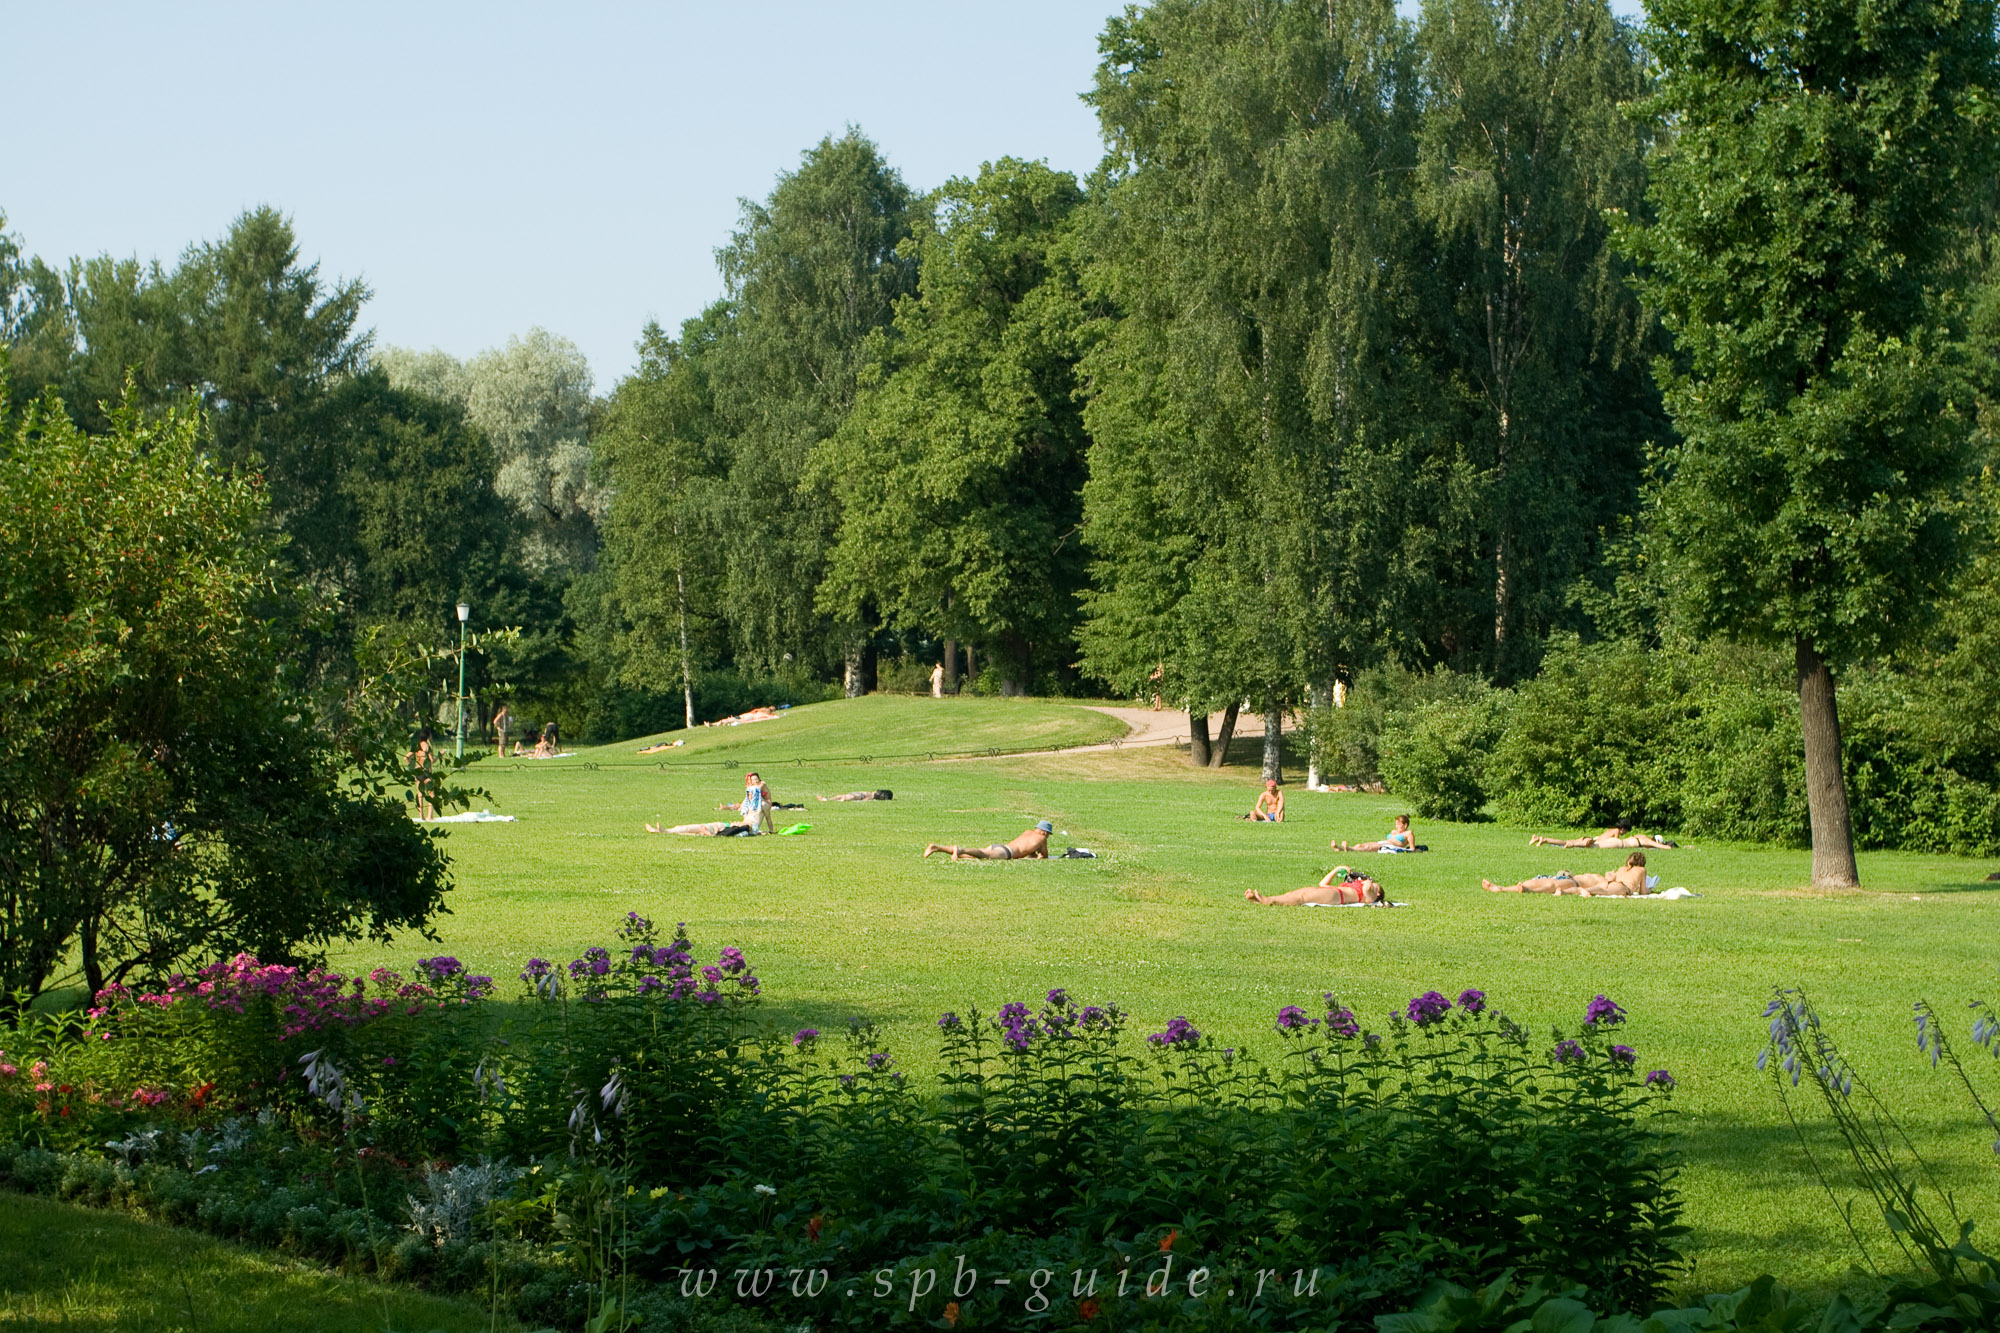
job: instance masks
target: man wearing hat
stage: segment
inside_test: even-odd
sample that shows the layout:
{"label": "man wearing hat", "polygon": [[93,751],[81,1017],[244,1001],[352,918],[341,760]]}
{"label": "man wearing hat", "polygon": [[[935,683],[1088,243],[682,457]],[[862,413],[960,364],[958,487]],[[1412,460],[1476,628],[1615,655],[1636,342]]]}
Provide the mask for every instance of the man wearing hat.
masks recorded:
{"label": "man wearing hat", "polygon": [[1010,860],[1021,859],[1046,859],[1048,839],[1053,830],[1052,822],[1042,820],[1007,843],[995,844],[982,848],[929,843],[922,856],[927,857],[939,851],[948,852],[951,860],[968,859]]}

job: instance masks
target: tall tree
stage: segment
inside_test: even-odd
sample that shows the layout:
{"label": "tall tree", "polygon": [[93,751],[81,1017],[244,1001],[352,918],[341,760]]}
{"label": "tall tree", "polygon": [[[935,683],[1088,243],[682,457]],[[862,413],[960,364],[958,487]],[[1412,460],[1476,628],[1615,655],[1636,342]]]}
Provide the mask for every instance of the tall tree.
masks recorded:
{"label": "tall tree", "polygon": [[[1635,211],[1644,191],[1643,136],[1624,106],[1643,89],[1637,43],[1601,0],[1426,0],[1419,32],[1423,106],[1415,200],[1437,247],[1424,290],[1438,354],[1427,428],[1459,443],[1476,474],[1483,549],[1471,566],[1482,573],[1490,628],[1474,640],[1490,643],[1492,669],[1503,676],[1533,666],[1537,642],[1560,613],[1569,586],[1594,560],[1597,530],[1633,508],[1645,442],[1661,428],[1642,352],[1647,322],[1610,244],[1605,210]],[[1451,581],[1464,584],[1463,562]]]}
{"label": "tall tree", "polygon": [[[1411,167],[1407,38],[1389,4],[1168,0],[1109,23],[1094,94],[1114,170],[1093,237],[1093,280],[1120,313],[1090,358],[1091,479],[1085,490],[1086,534],[1097,557],[1083,638],[1086,667],[1126,691],[1156,688],[1190,707],[1199,748],[1208,711],[1251,696],[1273,715],[1375,638],[1382,607],[1352,563],[1367,551],[1382,492],[1366,485],[1372,457],[1388,444],[1377,345],[1398,274],[1379,261],[1385,231],[1395,231],[1395,184]],[[1276,731],[1267,740],[1266,769],[1276,768]]]}
{"label": "tall tree", "polygon": [[891,333],[878,339],[854,411],[811,460],[810,484],[829,488],[840,505],[840,528],[819,593],[820,608],[842,622],[861,621],[871,608],[903,629],[973,644],[1017,683],[1066,669],[1073,657],[1078,594],[1086,572],[1078,532],[1086,443],[1076,367],[1087,313],[1078,286],[1072,218],[1084,198],[1073,177],[1040,164],[1003,159],[971,179],[954,179],[932,197],[936,223],[922,223],[904,249],[919,265],[919,295],[901,301]]}
{"label": "tall tree", "polygon": [[614,393],[600,455],[614,492],[606,523],[605,564],[618,614],[626,628],[617,652],[623,680],[639,688],[681,692],[686,727],[695,724],[694,687],[700,671],[721,649],[719,532],[715,517],[729,459],[727,441],[719,427],[710,373],[714,348],[729,333],[727,306],[718,306],[683,324],[680,339],[671,339],[655,324],[648,324],[640,343],[639,367]]}
{"label": "tall tree", "polygon": [[764,204],[743,201],[741,224],[719,256],[732,312],[731,337],[715,358],[714,390],[731,442],[730,483],[724,495],[725,588],[734,654],[740,663],[771,671],[789,661],[820,666],[844,663],[854,690],[870,628],[867,615],[836,625],[814,609],[839,520],[838,501],[827,487],[808,482],[806,465],[815,447],[833,433],[852,406],[869,334],[889,324],[897,300],[914,289],[915,262],[898,251],[911,229],[915,197],[869,139],[852,128],[806,152],[798,170],[782,177]]}
{"label": "tall tree", "polygon": [[1961,561],[1963,545],[1950,502],[1967,469],[1974,386],[1963,338],[1967,216],[1990,199],[2000,148],[1992,120],[2000,73],[1991,0],[1832,0],[1804,7],[1765,0],[1650,0],[1648,39],[1662,71],[1652,107],[1672,128],[1650,191],[1658,222],[1625,234],[1646,269],[1644,288],[1675,336],[1679,359],[1658,366],[1679,439],[1670,452],[1655,525],[1682,611],[1702,631],[1784,646],[1794,654],[1804,737],[1815,885],[1858,884],[1841,751],[1835,672],[1886,647],[1929,617],[1933,598]]}

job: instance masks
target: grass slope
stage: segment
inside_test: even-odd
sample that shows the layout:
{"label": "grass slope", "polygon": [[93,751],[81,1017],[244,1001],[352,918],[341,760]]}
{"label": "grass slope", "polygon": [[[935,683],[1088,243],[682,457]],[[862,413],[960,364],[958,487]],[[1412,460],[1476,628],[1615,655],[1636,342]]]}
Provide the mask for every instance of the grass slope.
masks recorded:
{"label": "grass slope", "polygon": [[218,1242],[193,1232],[31,1196],[0,1195],[0,1327],[63,1328],[92,1333],[258,1333],[282,1327],[292,1333],[353,1333],[357,1330],[464,1331],[519,1328],[510,1318],[490,1323],[487,1311],[381,1284],[336,1276],[323,1270]]}
{"label": "grass slope", "polygon": [[[1530,1027],[1574,1020],[1599,991],[1627,1005],[1644,1067],[1668,1067],[1680,1080],[1696,1290],[1721,1290],[1766,1270],[1806,1285],[1837,1282],[1855,1256],[1754,1061],[1771,986],[1804,984],[1879,1091],[1909,1119],[1971,1214],[2000,1227],[1988,1135],[1914,1052],[1907,1004],[1922,994],[1945,1006],[1993,989],[1991,863],[1904,854],[1863,855],[1864,892],[1811,892],[1806,852],[1705,846],[1649,854],[1665,885],[1686,885],[1705,896],[1685,903],[1490,896],[1478,884],[1559,868],[1608,870],[1619,855],[1528,849],[1526,828],[1417,824],[1430,855],[1363,858],[1408,910],[1262,909],[1244,903],[1243,889],[1283,890],[1315,881],[1336,859],[1327,840],[1380,837],[1400,807],[1394,798],[1292,792],[1290,821],[1277,827],[1240,822],[1255,789],[1254,741],[1240,742],[1227,771],[1194,771],[1171,749],[937,762],[851,762],[841,756],[1006,747],[1102,735],[1105,715],[1034,701],[870,699],[796,709],[782,721],[698,736],[666,763],[641,765],[628,743],[553,762],[476,766],[471,774],[518,823],[458,826],[448,835],[459,878],[442,947],[508,983],[529,955],[565,959],[607,935],[627,909],[687,924],[704,958],[726,942],[743,946],[764,978],[773,1022],[826,1027],[858,1012],[878,1020],[905,1061],[922,1068],[940,1010],[1036,997],[1053,985],[1131,1007],[1150,1031],[1177,1013],[1239,1045],[1271,1051],[1276,1008],[1332,991],[1364,1013],[1384,1014],[1421,990],[1478,987]],[[737,798],[744,766],[760,764],[780,800],[807,799],[805,837],[710,840],[645,835],[642,822],[711,820],[716,803]],[[993,842],[1040,817],[1056,821],[1055,846],[1090,846],[1102,860],[1001,864],[919,859],[925,841]],[[357,949],[340,961],[363,967],[437,951],[414,940],[390,950]],[[811,795],[892,787],[894,803],[816,804]]]}

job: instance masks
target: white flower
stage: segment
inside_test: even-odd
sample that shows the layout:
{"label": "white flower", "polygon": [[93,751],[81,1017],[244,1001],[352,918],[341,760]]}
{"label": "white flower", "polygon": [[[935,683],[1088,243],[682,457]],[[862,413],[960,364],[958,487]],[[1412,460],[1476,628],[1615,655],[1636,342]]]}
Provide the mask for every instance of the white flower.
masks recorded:
{"label": "white flower", "polygon": [[766,1184],[758,1184],[753,1187],[754,1192],[769,1196],[775,1196],[778,1191],[773,1187]]}

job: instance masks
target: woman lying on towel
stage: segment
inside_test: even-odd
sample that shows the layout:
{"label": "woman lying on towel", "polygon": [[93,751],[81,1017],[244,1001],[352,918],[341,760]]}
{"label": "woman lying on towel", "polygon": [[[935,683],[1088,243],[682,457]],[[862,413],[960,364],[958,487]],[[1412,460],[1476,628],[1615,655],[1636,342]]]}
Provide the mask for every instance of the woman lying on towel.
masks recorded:
{"label": "woman lying on towel", "polygon": [[1377,841],[1354,844],[1336,840],[1329,845],[1335,850],[1346,852],[1412,852],[1417,850],[1411,826],[1411,818],[1407,813],[1395,817],[1394,827],[1386,837]]}
{"label": "woman lying on towel", "polygon": [[1650,835],[1633,833],[1631,825],[1614,825],[1605,829],[1599,834],[1583,838],[1566,840],[1537,835],[1531,836],[1530,846],[1544,845],[1572,849],[1593,849],[1608,850],[1637,848],[1674,849],[1678,844]]}
{"label": "woman lying on towel", "polygon": [[665,827],[649,823],[644,826],[647,833],[716,837],[750,836],[754,830],[749,823],[709,822]]}
{"label": "woman lying on towel", "polygon": [[1604,876],[1587,872],[1577,875],[1562,870],[1553,875],[1532,878],[1513,885],[1498,885],[1482,879],[1482,887],[1491,892],[1542,893],[1560,895],[1614,897],[1642,896],[1648,893],[1645,870],[1646,860],[1644,852],[1634,852],[1622,866]]}
{"label": "woman lying on towel", "polygon": [[1335,866],[1318,885],[1300,888],[1280,895],[1266,896],[1253,889],[1246,890],[1246,899],[1258,904],[1283,906],[1317,904],[1323,905],[1386,904],[1386,894],[1379,882],[1345,866]]}

